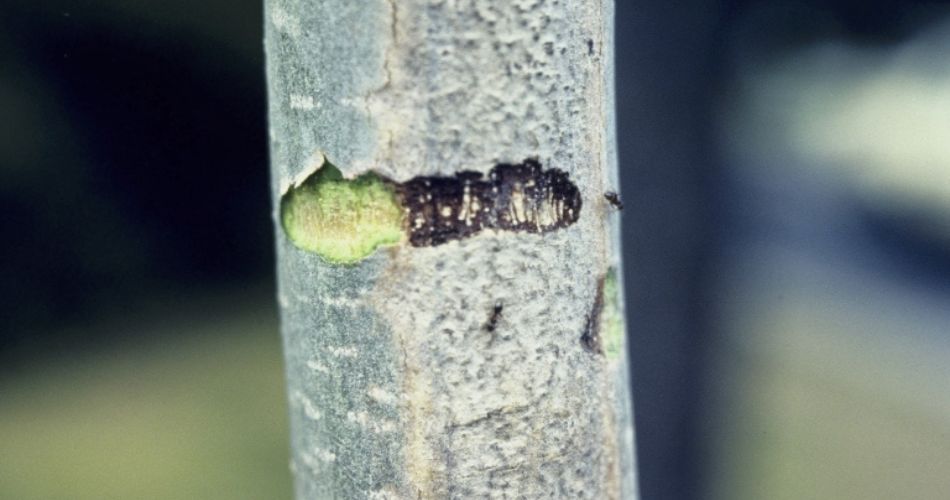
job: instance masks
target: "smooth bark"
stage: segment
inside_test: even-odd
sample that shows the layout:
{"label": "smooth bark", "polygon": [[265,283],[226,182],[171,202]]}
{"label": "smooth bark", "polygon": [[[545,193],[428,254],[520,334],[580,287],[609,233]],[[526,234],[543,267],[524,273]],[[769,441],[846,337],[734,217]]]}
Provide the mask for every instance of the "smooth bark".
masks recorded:
{"label": "smooth bark", "polygon": [[398,184],[420,177],[451,177],[462,171],[488,172],[497,165],[536,160],[543,168],[564,171],[579,191],[582,204],[577,220],[549,232],[486,229],[463,239],[417,246],[404,242],[379,249],[361,261],[341,266],[297,247],[277,223],[279,294],[291,408],[292,456],[297,498],[636,498],[631,412],[622,319],[617,209],[604,194],[617,190],[613,129],[611,2],[600,0],[546,1],[266,0],[266,25],[274,211],[278,219],[282,195],[329,160],[349,179],[371,172]]}

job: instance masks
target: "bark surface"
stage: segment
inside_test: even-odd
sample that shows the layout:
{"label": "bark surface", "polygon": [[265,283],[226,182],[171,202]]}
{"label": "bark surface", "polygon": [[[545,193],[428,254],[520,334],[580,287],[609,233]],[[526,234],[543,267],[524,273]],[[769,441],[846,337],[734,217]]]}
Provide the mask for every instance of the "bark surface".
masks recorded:
{"label": "bark surface", "polygon": [[497,166],[533,162],[564,173],[580,194],[581,207],[575,222],[549,231],[506,231],[487,228],[467,237],[426,247],[408,242],[380,249],[355,265],[336,265],[296,247],[277,223],[279,290],[291,410],[293,468],[297,498],[632,498],[636,497],[630,402],[619,297],[604,297],[605,289],[618,293],[622,286],[603,286],[608,275],[620,276],[616,210],[604,194],[617,190],[613,137],[611,2],[600,0],[464,1],[382,0],[266,0],[266,30],[275,218],[282,194],[329,160],[349,179],[371,171],[400,184],[422,177],[450,178],[469,170],[487,175]]}

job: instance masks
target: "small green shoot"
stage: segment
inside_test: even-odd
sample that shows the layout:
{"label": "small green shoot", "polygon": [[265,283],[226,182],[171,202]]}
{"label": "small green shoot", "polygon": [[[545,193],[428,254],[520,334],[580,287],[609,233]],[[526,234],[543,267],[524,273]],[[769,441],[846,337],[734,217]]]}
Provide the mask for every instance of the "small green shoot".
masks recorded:
{"label": "small green shoot", "polygon": [[297,247],[317,254],[330,263],[347,265],[356,263],[369,256],[380,246],[398,244],[404,237],[404,211],[395,192],[390,185],[375,173],[366,173],[352,180],[345,179],[338,168],[325,161],[322,166],[302,183],[292,187],[281,197],[280,216],[282,225],[291,242]]}

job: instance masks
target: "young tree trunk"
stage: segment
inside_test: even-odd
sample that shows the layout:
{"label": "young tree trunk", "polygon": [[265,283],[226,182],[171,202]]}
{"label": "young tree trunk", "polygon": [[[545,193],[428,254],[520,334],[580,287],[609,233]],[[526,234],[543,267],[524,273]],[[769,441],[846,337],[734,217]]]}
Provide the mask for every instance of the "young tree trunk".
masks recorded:
{"label": "young tree trunk", "polygon": [[266,0],[266,19],[273,191],[277,232],[279,295],[291,410],[293,466],[297,498],[636,498],[633,434],[622,317],[618,238],[612,83],[612,2],[608,0]]}

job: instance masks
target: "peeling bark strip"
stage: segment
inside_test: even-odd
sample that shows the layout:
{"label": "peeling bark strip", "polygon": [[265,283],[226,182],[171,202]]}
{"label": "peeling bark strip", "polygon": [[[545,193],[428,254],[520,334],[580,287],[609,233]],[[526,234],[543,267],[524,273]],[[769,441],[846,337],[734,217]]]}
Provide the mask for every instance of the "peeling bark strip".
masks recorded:
{"label": "peeling bark strip", "polygon": [[491,169],[486,179],[480,172],[464,171],[450,177],[420,176],[401,184],[371,172],[350,180],[345,179],[337,168],[325,160],[319,169],[299,184],[288,189],[281,198],[281,221],[286,234],[297,247],[320,255],[331,263],[352,264],[370,255],[380,246],[398,244],[403,234],[413,247],[428,247],[470,237],[485,229],[543,233],[569,226],[579,219],[581,207],[580,192],[566,173],[558,169],[544,170],[539,162],[530,159],[518,164],[500,164]]}
{"label": "peeling bark strip", "polygon": [[480,172],[464,171],[452,177],[418,177],[399,186],[404,205],[408,211],[410,243],[414,246],[434,246],[471,236],[485,228],[534,233],[543,233],[569,226],[578,220],[581,207],[580,193],[567,174],[559,169],[544,170],[537,161],[529,159],[520,164],[499,164],[490,171],[486,180]]}

